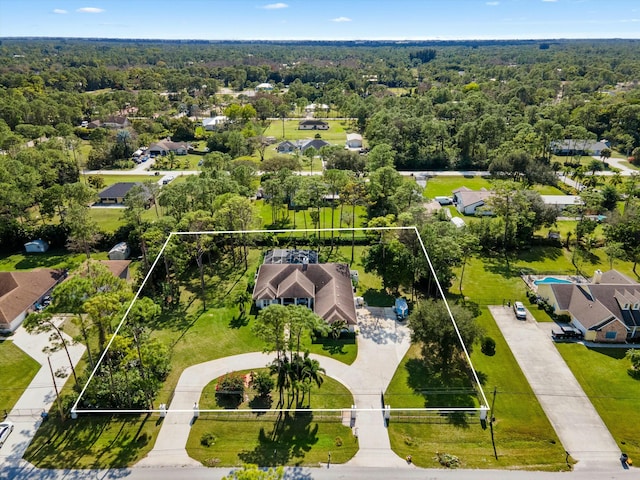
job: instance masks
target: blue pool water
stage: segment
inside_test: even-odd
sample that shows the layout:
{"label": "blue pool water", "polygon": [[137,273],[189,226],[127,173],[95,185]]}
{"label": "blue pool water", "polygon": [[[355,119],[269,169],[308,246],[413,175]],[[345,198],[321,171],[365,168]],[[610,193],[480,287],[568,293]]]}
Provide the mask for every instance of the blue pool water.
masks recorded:
{"label": "blue pool water", "polygon": [[568,280],[555,278],[556,277],[546,277],[543,279],[539,280],[535,280],[534,283],[535,285],[548,284],[571,284],[572,282]]}

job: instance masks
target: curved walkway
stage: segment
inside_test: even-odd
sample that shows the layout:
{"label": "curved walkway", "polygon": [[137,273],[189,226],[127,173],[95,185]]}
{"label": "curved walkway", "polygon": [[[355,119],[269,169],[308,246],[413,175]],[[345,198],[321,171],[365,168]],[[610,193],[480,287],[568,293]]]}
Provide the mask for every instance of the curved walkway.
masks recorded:
{"label": "curved walkway", "polygon": [[[389,309],[372,308],[358,310],[360,332],[357,337],[358,356],[351,366],[325,356],[311,355],[319,360],[327,375],[345,385],[353,393],[356,409],[379,409],[381,405],[381,395],[386,389],[397,367],[410,346],[410,337],[407,327],[396,322]],[[217,378],[231,371],[261,368],[273,360],[275,356],[257,352],[233,356],[199,364],[185,369],[179,380],[172,400],[153,449],[137,466],[195,466],[201,464],[189,457],[185,449],[193,418],[193,404],[198,402],[205,386]],[[358,411],[355,426],[358,430],[359,450],[347,465],[374,467],[408,467],[407,463],[391,451],[388,434],[381,411]]]}

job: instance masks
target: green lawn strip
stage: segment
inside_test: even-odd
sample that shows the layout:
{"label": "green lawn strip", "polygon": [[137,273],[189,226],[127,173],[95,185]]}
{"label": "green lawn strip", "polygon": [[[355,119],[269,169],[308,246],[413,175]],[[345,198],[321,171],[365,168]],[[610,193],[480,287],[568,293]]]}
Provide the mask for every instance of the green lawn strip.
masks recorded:
{"label": "green lawn strip", "polygon": [[632,365],[624,356],[627,349],[621,348],[588,348],[579,344],[557,344],[558,349],[621,449],[635,461],[640,460],[640,439],[637,428],[640,423],[640,412],[638,408],[638,398],[640,398],[640,380],[636,380],[627,374],[627,369]]}
{"label": "green lawn strip", "polygon": [[533,185],[532,190],[536,191],[541,195],[564,195],[566,194],[556,187],[549,185]]}
{"label": "green lawn strip", "polygon": [[640,170],[640,168],[632,163],[629,162],[625,160],[621,160],[623,161],[616,162],[620,165],[624,166],[633,170]]}
{"label": "green lawn strip", "polygon": [[40,368],[40,364],[19,348],[10,340],[0,340],[0,370],[2,373],[2,388],[0,388],[0,411],[5,411],[9,412],[14,406]]}
{"label": "green lawn strip", "polygon": [[[496,419],[494,430],[498,461],[494,458],[489,429],[483,431],[477,417],[469,417],[469,424],[456,425],[452,423],[430,423],[407,419],[397,420],[391,419],[389,431],[392,448],[401,458],[411,454],[414,463],[421,467],[434,468],[440,466],[435,459],[436,452],[457,455],[463,468],[506,468],[549,471],[566,470],[564,451],[493,319],[486,309],[482,309],[482,314],[477,320],[486,334],[496,340],[496,353],[491,357],[484,355],[477,346],[472,355],[472,360],[491,403],[493,389],[497,388],[494,412]],[[425,395],[415,392],[415,387],[438,390],[431,379],[420,380],[418,372],[407,370],[407,366],[418,365],[419,347],[413,346],[399,367],[384,397],[394,408],[400,406],[425,406]],[[440,388],[454,388],[466,382],[459,377],[446,377],[441,377]],[[453,394],[448,397],[454,404],[461,399]],[[429,402],[436,403],[427,396]],[[439,402],[445,397],[439,396]]]}
{"label": "green lawn strip", "polygon": [[321,138],[327,142],[344,146],[346,142],[346,134],[351,131],[348,122],[336,120],[325,120],[329,125],[329,130],[298,130],[299,118],[294,120],[286,120],[284,123],[284,138],[283,135],[283,121],[272,121],[263,134],[265,136],[271,136],[276,137],[279,141],[285,140],[313,139],[316,134],[320,134]]}
{"label": "green lawn strip", "polygon": [[[326,462],[330,451],[332,463],[344,463],[357,453],[357,443],[348,427],[341,425],[341,412],[312,412],[289,414],[277,425],[275,414],[262,415],[243,413],[232,413],[216,414],[203,412],[191,429],[186,449],[190,456],[206,465],[235,466],[245,463],[294,465],[317,466],[319,462]],[[354,402],[351,393],[338,382],[326,376],[320,389],[314,384],[311,390],[311,408],[348,408]],[[201,410],[226,408],[217,403],[215,392],[216,380],[205,387],[199,403]],[[206,432],[214,435],[215,443],[209,447],[201,445],[201,438]],[[240,411],[250,409],[248,401],[239,406]],[[272,396],[274,408],[278,396],[277,391],[273,391]],[[269,408],[262,402],[254,400],[260,408]]]}
{"label": "green lawn strip", "polygon": [[127,467],[143,458],[152,448],[159,427],[155,417],[142,415],[102,416],[96,415],[81,415],[77,420],[68,419],[62,424],[57,416],[41,425],[23,457],[38,468],[91,468],[95,469]]}
{"label": "green lawn strip", "polygon": [[[98,207],[89,209],[89,215],[98,225],[99,229],[107,233],[112,233],[125,224],[124,217],[125,208],[110,207],[106,208]],[[143,220],[153,221],[157,218],[154,207],[143,211],[142,216]]]}
{"label": "green lawn strip", "polygon": [[452,197],[452,190],[465,186],[472,190],[479,190],[482,188],[491,189],[492,185],[489,179],[485,177],[475,176],[465,176],[459,175],[457,176],[438,176],[427,179],[427,184],[423,194],[427,198],[433,198],[437,196],[445,196]]}
{"label": "green lawn strip", "polygon": [[50,250],[44,253],[33,253],[29,254],[23,253],[18,253],[0,256],[0,271],[29,270],[39,268],[67,269],[72,270],[80,265],[85,259],[84,254],[71,254],[65,250],[56,250]]}
{"label": "green lawn strip", "polygon": [[105,186],[110,186],[117,183],[126,182],[143,182],[156,179],[152,172],[148,175],[142,174],[132,174],[120,175],[106,174],[84,175],[80,175],[83,181],[87,179],[91,176],[100,177],[104,182]]}

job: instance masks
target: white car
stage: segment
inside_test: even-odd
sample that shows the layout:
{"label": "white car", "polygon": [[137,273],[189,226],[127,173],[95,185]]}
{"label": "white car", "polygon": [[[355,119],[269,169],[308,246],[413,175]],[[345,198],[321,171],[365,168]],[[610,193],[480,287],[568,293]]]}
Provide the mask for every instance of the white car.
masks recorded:
{"label": "white car", "polygon": [[516,301],[513,306],[514,311],[517,319],[519,319],[526,320],[527,316],[526,314],[526,310],[522,302]]}
{"label": "white car", "polygon": [[0,423],[0,447],[4,444],[6,440],[14,428],[14,424],[13,423],[9,421],[5,421],[5,422]]}
{"label": "white car", "polygon": [[163,177],[162,183],[163,185],[167,185],[168,184],[175,179],[175,177],[171,175],[170,175]]}

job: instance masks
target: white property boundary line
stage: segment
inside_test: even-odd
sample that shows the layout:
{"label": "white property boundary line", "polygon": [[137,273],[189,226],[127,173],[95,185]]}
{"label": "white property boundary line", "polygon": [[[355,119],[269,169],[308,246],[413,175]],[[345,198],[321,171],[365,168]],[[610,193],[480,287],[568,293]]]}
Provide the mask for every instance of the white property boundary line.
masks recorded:
{"label": "white property boundary line", "polygon": [[[111,414],[125,414],[160,413],[162,410],[150,409],[90,409],[86,410],[78,409],[78,404],[81,400],[113,342],[124,324],[129,313],[135,303],[173,236],[201,235],[248,234],[274,234],[301,233],[374,231],[413,231],[419,242],[455,330],[466,359],[471,369],[477,388],[481,395],[483,403],[480,407],[461,407],[449,408],[445,407],[405,408],[389,408],[393,411],[416,411],[449,412],[460,411],[473,412],[486,412],[489,404],[454,317],[417,227],[413,226],[405,227],[377,227],[309,229],[247,230],[204,231],[182,232],[170,232],[162,247],[118,325],[111,336],[107,345],[97,362],[71,409],[71,413],[74,418],[78,413]],[[253,409],[249,412],[271,411],[286,412],[296,411],[311,412],[335,412],[347,410],[360,411],[383,411],[385,408],[362,409],[358,408],[352,409],[346,407],[339,409],[271,409],[267,410]],[[237,413],[237,410],[219,409],[202,409],[198,412],[216,412]],[[193,410],[171,410],[171,412],[193,412]]]}

